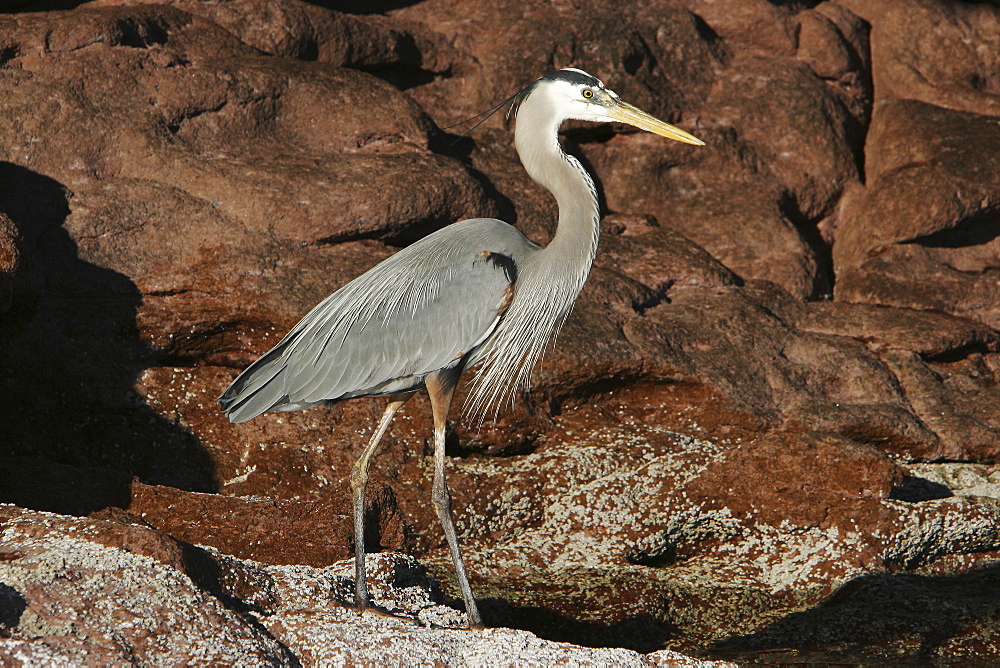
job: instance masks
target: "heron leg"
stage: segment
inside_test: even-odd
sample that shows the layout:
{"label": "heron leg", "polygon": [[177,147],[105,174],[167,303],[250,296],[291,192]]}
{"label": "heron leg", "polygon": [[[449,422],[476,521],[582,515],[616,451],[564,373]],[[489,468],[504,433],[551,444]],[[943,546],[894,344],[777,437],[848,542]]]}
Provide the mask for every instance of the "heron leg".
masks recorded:
{"label": "heron leg", "polygon": [[379,443],[396,413],[413,394],[402,396],[393,396],[363,452],[354,465],[350,478],[353,495],[353,511],[355,543],[355,595],[357,607],[362,610],[369,607],[370,601],[366,579],[365,556],[365,495],[370,461]]}
{"label": "heron leg", "polygon": [[451,506],[451,498],[445,475],[445,439],[447,418],[462,368],[438,371],[426,377],[425,381],[432,407],[434,426],[434,474],[432,490],[432,501],[442,525],[455,567],[458,582],[464,602],[470,628],[483,628],[481,617],[469,583],[454,524]]}

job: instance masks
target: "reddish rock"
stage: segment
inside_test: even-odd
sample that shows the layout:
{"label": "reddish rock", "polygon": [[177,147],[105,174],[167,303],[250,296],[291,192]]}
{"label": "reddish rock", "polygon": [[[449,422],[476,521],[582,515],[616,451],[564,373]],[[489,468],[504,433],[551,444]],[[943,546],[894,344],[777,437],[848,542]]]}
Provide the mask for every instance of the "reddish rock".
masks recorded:
{"label": "reddish rock", "polygon": [[944,0],[837,0],[839,4],[851,10],[871,24],[872,75],[877,99],[912,99],[947,108],[995,116],[1000,115],[1000,102],[997,95],[1000,90],[1000,54],[991,46],[1000,42],[1000,9],[987,3],[955,3]]}
{"label": "reddish rock", "polygon": [[[727,268],[742,277],[771,280],[800,298],[826,290],[827,280],[820,276],[819,260],[790,218],[790,211],[782,205],[780,189],[773,185],[731,183],[727,186],[701,190],[701,175],[682,196],[664,199],[660,194],[663,190],[647,187],[644,192],[636,192],[649,181],[637,181],[633,174],[615,169],[614,156],[632,150],[626,142],[616,146],[609,142],[606,157],[613,165],[605,187],[618,193],[609,197],[609,204],[621,211],[652,213],[667,228],[683,235],[706,250]],[[682,169],[671,169],[669,158],[643,165],[663,180],[664,190],[669,179],[670,190],[687,185]],[[713,169],[729,172],[733,164],[711,156],[699,162],[698,171]]]}
{"label": "reddish rock", "polygon": [[996,376],[1000,358],[996,353],[988,354],[973,353],[954,361],[926,362],[913,353],[902,351],[888,351],[881,355],[910,399],[914,414],[940,437],[940,445],[936,452],[924,454],[920,459],[932,459],[994,463],[1000,460],[1000,450],[997,445],[1000,434],[1000,412],[996,407],[1000,392],[997,387]]}
{"label": "reddish rock", "polygon": [[1000,130],[992,119],[964,112],[957,112],[910,100],[897,100],[878,105],[867,142],[867,187],[853,189],[845,198],[839,211],[834,256],[838,271],[835,295],[838,300],[940,310],[976,319],[994,327],[1000,323],[997,313],[1000,297],[991,277],[997,262],[999,244],[989,222],[996,212],[1000,195],[994,175],[1000,167]]}
{"label": "reddish rock", "polygon": [[709,379],[736,404],[765,419],[772,420],[801,401],[818,399],[850,403],[865,401],[902,402],[893,380],[876,358],[855,340],[844,337],[823,337],[800,332],[768,302],[776,287],[760,283],[758,294],[746,289],[726,289],[712,292],[686,289],[672,292],[670,302],[629,323],[625,330],[629,339],[649,357],[670,362],[675,366],[704,380]]}
{"label": "reddish rock", "polygon": [[796,214],[806,220],[814,220],[832,210],[840,193],[847,184],[859,180],[854,141],[861,139],[856,128],[866,117],[852,115],[838,94],[833,94],[829,85],[800,63],[755,57],[734,61],[725,78],[717,81],[707,109],[703,110],[718,126],[735,128],[740,139],[746,142],[766,165],[775,179],[793,198]]}
{"label": "reddish rock", "polygon": [[[172,488],[134,483],[128,509],[130,513],[177,538],[192,543],[211,546],[236,557],[272,564],[304,564],[319,567],[353,556],[353,520],[349,490],[335,490],[323,501],[286,501],[264,498],[247,498],[185,492]],[[369,551],[377,552],[380,547],[400,551],[405,548],[405,528],[401,522],[391,490],[373,481],[368,491],[367,514],[370,530]]]}
{"label": "reddish rock", "polygon": [[724,461],[712,466],[711,475],[700,476],[687,490],[693,503],[727,507],[737,516],[749,515],[753,522],[776,526],[786,522],[803,528],[816,527],[824,529],[835,526],[846,533],[854,529],[859,521],[874,524],[881,523],[878,500],[887,498],[902,481],[903,471],[874,447],[843,439],[806,432],[781,432],[768,434],[729,452]]}
{"label": "reddish rock", "polygon": [[813,9],[800,12],[797,16],[798,28],[796,57],[805,62],[819,78],[829,81],[837,81],[843,84],[846,90],[856,89],[859,94],[871,85],[866,79],[871,63],[870,57],[869,24],[856,14],[836,2],[822,2]]}
{"label": "reddish rock", "polygon": [[708,24],[726,43],[735,45],[740,48],[786,56],[792,55],[795,51],[796,43],[794,10],[787,7],[773,5],[765,0],[754,0],[742,3],[719,3],[708,0],[690,0],[681,3]]}
{"label": "reddish rock", "polygon": [[[875,448],[828,436],[791,431],[777,431],[748,438],[735,429],[725,438],[680,435],[678,427],[691,434],[714,432],[719,426],[692,421],[677,404],[663,403],[652,392],[624,393],[617,402],[568,411],[557,420],[563,438],[524,458],[458,461],[452,478],[463,517],[467,557],[476,587],[530,610],[536,605],[593,625],[590,637],[601,637],[605,630],[623,639],[638,628],[629,622],[665,601],[645,637],[673,629],[671,647],[708,645],[728,636],[735,647],[742,629],[760,629],[760,615],[797,606],[809,607],[834,593],[834,583],[898,568],[932,564],[949,550],[992,550],[1000,539],[995,528],[996,504],[953,499],[907,504],[892,499],[903,472]],[[443,547],[425,556],[435,572],[447,577],[447,556]],[[520,493],[484,487],[486,476],[507,479]],[[953,521],[969,532],[962,541],[948,542]],[[595,431],[592,426],[599,415],[607,426]],[[608,421],[617,403],[617,425]],[[644,410],[646,423],[632,416]],[[886,638],[882,648],[899,640]]]}
{"label": "reddish rock", "polygon": [[622,273],[661,294],[674,287],[692,287],[715,288],[736,285],[740,280],[729,270],[697,244],[672,229],[662,226],[654,217],[622,214],[611,214],[603,219],[600,254],[596,261],[597,267],[606,267]]}
{"label": "reddish rock", "polygon": [[[324,242],[371,236],[404,236],[407,225],[423,226],[421,231],[488,209],[477,182],[455,162],[425,152],[430,122],[404,94],[371,76],[329,65],[263,58],[218,27],[166,6],[143,6],[130,9],[100,8],[79,10],[65,15],[51,44],[37,45],[38,18],[6,17],[20,70],[10,70],[5,119],[29,117],[28,109],[53,107],[51,119],[57,126],[87,128],[81,136],[63,138],[24,121],[11,125],[8,156],[25,166],[40,169],[76,189],[91,180],[117,176],[152,179],[184,190],[232,219],[230,225],[270,231],[281,220],[277,236],[290,236],[297,241]],[[74,96],[73,86],[85,72],[99,83],[89,91],[93,98]],[[407,171],[422,184],[420,195],[415,197],[404,186]],[[377,183],[379,197],[360,196]],[[86,51],[73,48],[81,41],[93,44]],[[44,77],[29,77],[36,68],[44,68]],[[342,183],[344,190],[325,187],[330,182]],[[218,51],[206,54],[208,44],[215,45]],[[393,195],[386,187],[404,187]],[[384,118],[377,128],[369,120]],[[135,40],[124,26],[139,33]],[[390,107],[393,114],[376,113]]]}
{"label": "reddish rock", "polygon": [[208,4],[190,0],[96,0],[95,6],[136,6],[148,4],[167,4],[208,20],[233,33],[244,43],[268,54],[303,60],[314,60],[341,66],[366,69],[384,68],[388,73],[393,67],[444,75],[462,59],[461,54],[434,32],[423,30],[417,25],[407,25],[378,15],[358,16],[335,11],[296,0],[242,2],[235,6],[228,3]]}
{"label": "reddish rock", "polygon": [[874,352],[896,348],[911,351],[927,359],[956,357],[967,351],[996,352],[1000,349],[1000,332],[977,321],[933,311],[926,311],[844,302],[817,302],[800,311],[795,323],[799,328],[810,332],[852,337],[862,340]]}

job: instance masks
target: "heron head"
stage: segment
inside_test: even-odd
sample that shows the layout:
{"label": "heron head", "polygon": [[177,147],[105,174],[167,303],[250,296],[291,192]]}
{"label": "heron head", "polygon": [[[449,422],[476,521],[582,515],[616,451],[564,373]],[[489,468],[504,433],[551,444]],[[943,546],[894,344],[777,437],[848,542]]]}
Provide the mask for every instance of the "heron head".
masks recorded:
{"label": "heron head", "polygon": [[624,101],[595,77],[579,69],[568,68],[555,71],[540,78],[524,92],[524,98],[543,95],[554,109],[559,120],[576,119],[597,122],[621,122],[673,140],[695,145],[704,145],[704,142],[683,130],[661,120]]}

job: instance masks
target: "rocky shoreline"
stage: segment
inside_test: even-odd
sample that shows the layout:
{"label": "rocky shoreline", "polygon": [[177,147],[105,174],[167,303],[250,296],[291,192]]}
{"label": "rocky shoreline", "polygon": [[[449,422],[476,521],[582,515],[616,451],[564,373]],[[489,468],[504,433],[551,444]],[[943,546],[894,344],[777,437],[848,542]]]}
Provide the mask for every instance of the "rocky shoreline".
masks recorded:
{"label": "rocky shoreline", "polygon": [[[224,2],[120,0],[24,2],[0,17],[0,429],[0,653],[6,662],[315,664],[418,661],[482,665],[514,660],[600,665],[702,665],[698,661],[946,663],[1000,658],[1000,280],[1000,10],[995,5],[926,0],[802,2],[671,0],[621,5],[598,2],[413,2],[310,4],[297,0]],[[363,617],[338,603],[352,549],[347,476],[383,404],[360,401],[229,425],[214,401],[235,375],[332,290],[420,236],[464,217],[497,216],[544,244],[555,226],[555,202],[523,173],[503,123],[493,121],[467,136],[455,127],[548,70],[582,66],[632,102],[706,140],[699,151],[621,128],[567,124],[565,143],[595,175],[606,212],[595,269],[569,321],[512,411],[476,426],[453,414],[449,476],[472,581],[491,631],[458,631],[446,549],[429,500],[430,406],[417,396],[396,419],[374,461],[369,496],[381,605],[394,616]]]}

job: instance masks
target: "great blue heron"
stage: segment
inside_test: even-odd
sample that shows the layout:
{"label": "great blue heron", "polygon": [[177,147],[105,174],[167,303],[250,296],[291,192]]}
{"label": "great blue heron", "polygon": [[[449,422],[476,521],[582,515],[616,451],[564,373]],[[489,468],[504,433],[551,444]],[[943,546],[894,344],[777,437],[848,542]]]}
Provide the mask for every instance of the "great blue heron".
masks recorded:
{"label": "great blue heron", "polygon": [[355,595],[359,609],[370,606],[365,574],[364,502],[369,463],[393,416],[413,394],[426,387],[430,398],[434,427],[434,471],[432,498],[453,559],[470,626],[483,626],[467,577],[454,526],[445,474],[445,426],[458,380],[464,370],[481,363],[466,405],[470,412],[479,413],[512,397],[517,389],[526,387],[531,369],[569,313],[589,273],[599,241],[599,205],[594,183],[579,161],[561,150],[557,134],[564,119],[624,123],[685,143],[703,145],[699,139],[624,102],[596,78],[578,69],[561,69],[540,78],[517,94],[515,146],[528,175],[555,195],[559,209],[558,228],[550,243],[542,249],[509,224],[495,219],[469,219],[449,225],[408,246],[333,293],[307,314],[278,344],[239,375],[219,399],[230,421],[240,423],[268,411],[290,411],[357,397],[389,396],[389,405],[351,473],[356,564]]}

